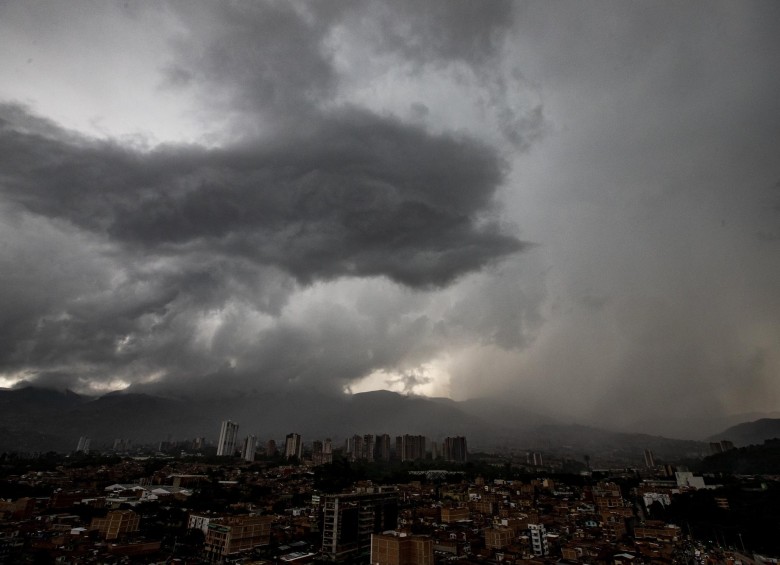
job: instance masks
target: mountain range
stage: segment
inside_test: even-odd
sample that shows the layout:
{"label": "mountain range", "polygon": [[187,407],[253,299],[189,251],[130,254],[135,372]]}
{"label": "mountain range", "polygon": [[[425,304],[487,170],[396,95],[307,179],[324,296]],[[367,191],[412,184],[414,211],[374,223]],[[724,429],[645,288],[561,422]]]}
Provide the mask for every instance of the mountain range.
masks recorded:
{"label": "mountain range", "polygon": [[[278,441],[290,432],[300,433],[306,442],[328,436],[338,442],[354,434],[421,434],[437,442],[448,436],[465,435],[471,451],[540,451],[581,460],[587,453],[595,462],[631,461],[641,464],[644,449],[651,449],[658,460],[673,460],[707,453],[707,443],[636,433],[620,433],[593,427],[562,423],[552,418],[488,399],[457,401],[379,391],[329,397],[312,393],[254,393],[208,397],[158,396],[143,393],[117,392],[95,397],[28,386],[23,388],[0,389],[0,451],[72,451],[81,435],[90,437],[94,448],[110,447],[115,438],[129,439],[138,444],[203,437],[215,442],[222,419],[240,423],[239,435],[256,435],[261,442],[272,438]],[[719,439],[730,439],[721,433]]]}

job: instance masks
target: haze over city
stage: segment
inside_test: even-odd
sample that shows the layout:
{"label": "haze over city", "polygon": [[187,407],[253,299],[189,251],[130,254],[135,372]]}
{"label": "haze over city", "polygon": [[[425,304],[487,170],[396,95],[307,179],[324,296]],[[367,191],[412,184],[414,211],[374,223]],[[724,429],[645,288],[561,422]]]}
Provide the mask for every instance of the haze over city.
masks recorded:
{"label": "haze over city", "polygon": [[0,387],[40,386],[96,395],[118,390],[187,397],[302,392],[333,396],[380,389],[457,400],[486,398],[565,421],[658,432],[646,422],[772,413],[780,408],[780,7],[776,2],[394,2],[98,3],[3,2],[0,6],[0,269]]}

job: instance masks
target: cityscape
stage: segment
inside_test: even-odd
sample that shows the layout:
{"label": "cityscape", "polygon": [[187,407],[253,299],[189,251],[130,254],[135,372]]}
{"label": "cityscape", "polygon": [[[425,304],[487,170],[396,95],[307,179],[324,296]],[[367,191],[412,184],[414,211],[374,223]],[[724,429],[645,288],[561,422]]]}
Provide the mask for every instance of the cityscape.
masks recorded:
{"label": "cityscape", "polygon": [[0,0],[0,565],[780,565],[780,3],[776,0],[578,0]]}
{"label": "cityscape", "polygon": [[[780,439],[766,441],[760,459],[777,465],[767,474],[746,464],[746,450],[727,440],[709,442],[709,456],[691,463],[695,471],[678,462],[660,461],[652,449],[644,448],[640,465],[601,469],[588,454],[576,462],[540,452],[507,454],[470,452],[466,436],[444,437],[439,443],[422,435],[354,434],[337,443],[330,438],[307,440],[293,431],[280,441],[241,434],[238,422],[223,420],[211,440],[204,437],[178,442],[162,441],[156,446],[136,444],[130,439],[116,439],[110,449],[94,451],[89,437],[81,436],[70,453],[3,453],[0,459],[0,563],[239,563],[243,564],[336,563],[391,565],[498,564],[506,562],[527,565],[579,563],[610,564],[772,564],[779,548],[776,534],[780,516]],[[736,453],[741,473],[724,472],[718,465]]]}

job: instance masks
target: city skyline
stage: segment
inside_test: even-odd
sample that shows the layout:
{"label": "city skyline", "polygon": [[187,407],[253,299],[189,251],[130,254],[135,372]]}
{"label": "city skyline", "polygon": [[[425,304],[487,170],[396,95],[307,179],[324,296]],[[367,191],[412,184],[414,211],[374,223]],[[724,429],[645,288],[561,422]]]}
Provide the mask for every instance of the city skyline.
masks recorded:
{"label": "city skyline", "polygon": [[0,387],[42,386],[96,395],[118,390],[170,397],[216,398],[306,392],[330,398],[379,389],[458,400],[486,398],[572,422],[637,429],[649,421],[777,412],[780,407],[780,172],[776,156],[780,91],[780,5],[763,1],[669,4],[432,1],[354,4],[301,2],[125,4],[4,2],[0,11],[0,142]]}

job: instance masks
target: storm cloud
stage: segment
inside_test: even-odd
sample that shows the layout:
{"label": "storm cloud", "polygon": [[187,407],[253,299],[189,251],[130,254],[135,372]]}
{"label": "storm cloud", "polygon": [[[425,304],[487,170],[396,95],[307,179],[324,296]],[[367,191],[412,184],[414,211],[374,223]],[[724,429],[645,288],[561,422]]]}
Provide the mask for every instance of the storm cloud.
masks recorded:
{"label": "storm cloud", "polygon": [[780,252],[780,172],[775,154],[780,133],[780,46],[776,31],[780,13],[774,2],[635,4],[602,2],[585,5],[459,1],[451,2],[279,2],[136,5],[3,3],[0,16],[0,121],[0,385],[34,384],[96,392],[126,388],[180,394],[302,389],[332,394],[378,388],[461,398],[489,396],[566,419],[649,430],[647,423],[663,412],[673,435],[676,418],[774,410],[780,400]]}

